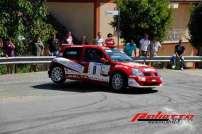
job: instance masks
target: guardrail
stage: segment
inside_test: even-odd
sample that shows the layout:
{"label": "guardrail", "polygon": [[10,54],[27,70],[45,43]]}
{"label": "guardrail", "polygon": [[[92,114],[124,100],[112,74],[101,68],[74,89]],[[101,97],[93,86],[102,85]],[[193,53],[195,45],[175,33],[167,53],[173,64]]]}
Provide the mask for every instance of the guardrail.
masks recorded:
{"label": "guardrail", "polygon": [[[54,58],[56,57],[52,56],[27,56],[25,57],[4,57],[0,58],[0,65],[15,64],[46,64],[50,63],[53,59]],[[151,57],[153,58],[147,57],[148,58],[142,57],[132,58],[135,60],[133,61],[140,62],[169,62],[171,57],[172,56],[158,56],[154,57]],[[202,62],[202,56],[184,56],[184,61],[187,62]]]}
{"label": "guardrail", "polygon": [[0,60],[0,65],[15,64],[46,64],[50,63],[53,59],[54,58],[56,57],[52,56],[27,56],[25,57],[1,57]]}
{"label": "guardrail", "polygon": [[[141,56],[142,57],[132,58],[137,62],[169,62],[171,58],[171,56],[156,56],[151,58],[149,57],[146,58]],[[184,57],[184,61],[187,62],[202,62],[202,56],[182,56]]]}

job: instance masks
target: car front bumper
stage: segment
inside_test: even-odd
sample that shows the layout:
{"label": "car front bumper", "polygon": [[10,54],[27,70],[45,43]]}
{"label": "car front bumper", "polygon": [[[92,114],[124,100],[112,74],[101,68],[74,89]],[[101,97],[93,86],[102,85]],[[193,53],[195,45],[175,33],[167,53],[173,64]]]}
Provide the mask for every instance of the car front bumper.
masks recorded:
{"label": "car front bumper", "polygon": [[162,78],[158,76],[152,77],[154,76],[145,76],[147,77],[143,76],[130,76],[128,80],[128,86],[130,87],[145,88],[154,88],[162,86]]}

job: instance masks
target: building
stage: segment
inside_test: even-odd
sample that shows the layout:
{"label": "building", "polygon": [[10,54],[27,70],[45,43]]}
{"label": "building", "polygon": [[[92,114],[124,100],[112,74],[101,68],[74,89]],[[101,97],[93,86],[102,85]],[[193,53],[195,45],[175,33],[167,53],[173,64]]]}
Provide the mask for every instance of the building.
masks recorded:
{"label": "building", "polygon": [[113,16],[106,16],[105,11],[109,10],[113,10],[116,6],[116,4],[111,0],[47,0],[48,11],[60,21],[66,28],[74,33],[75,36],[79,38],[80,36],[85,35],[92,41],[94,38],[97,32],[101,32],[103,36],[110,32],[112,33],[114,32],[113,28],[108,24],[113,20]]}
{"label": "building", "polygon": [[[113,28],[110,24],[113,20],[113,16],[107,15],[106,11],[112,11],[116,9],[116,3],[112,0],[47,0],[47,4],[49,12],[53,15],[69,30],[78,38],[83,35],[87,35],[91,42],[95,37],[97,32],[100,31],[105,38],[108,33],[115,33]],[[193,55],[193,50],[191,46],[188,42],[188,30],[187,26],[190,16],[190,12],[192,5],[200,2],[202,0],[170,0],[171,2],[170,6],[173,12],[173,21],[167,37],[163,43],[163,47],[160,53],[162,55],[167,55],[173,53],[174,46],[181,37],[188,48],[185,55]]]}

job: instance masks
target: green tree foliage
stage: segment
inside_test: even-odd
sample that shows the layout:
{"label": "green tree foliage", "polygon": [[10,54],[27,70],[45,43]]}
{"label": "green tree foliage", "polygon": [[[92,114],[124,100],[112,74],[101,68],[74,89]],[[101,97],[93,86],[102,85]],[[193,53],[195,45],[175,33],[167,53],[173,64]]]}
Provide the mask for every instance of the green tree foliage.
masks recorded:
{"label": "green tree foliage", "polygon": [[195,48],[199,48],[202,47],[202,1],[200,4],[193,9],[190,19],[188,27],[189,27],[190,35],[191,39],[190,40],[193,45]]}
{"label": "green tree foliage", "polygon": [[[120,28],[122,37],[126,40],[131,39],[139,40],[141,36],[145,33],[148,33],[150,36],[155,37],[161,40],[163,39],[166,33],[166,31],[170,23],[171,17],[171,10],[169,7],[169,1],[167,0],[117,0],[118,6],[120,10]],[[117,26],[117,17],[116,17],[114,25]]]}
{"label": "green tree foliage", "polygon": [[11,38],[14,42],[16,46],[16,50],[18,55],[26,55],[29,45],[28,45],[33,38],[37,35],[40,35],[41,39],[45,42],[50,36],[50,34],[54,32],[54,29],[52,25],[48,24],[46,20],[47,10],[45,4],[45,0],[0,0],[0,36],[5,39]]}

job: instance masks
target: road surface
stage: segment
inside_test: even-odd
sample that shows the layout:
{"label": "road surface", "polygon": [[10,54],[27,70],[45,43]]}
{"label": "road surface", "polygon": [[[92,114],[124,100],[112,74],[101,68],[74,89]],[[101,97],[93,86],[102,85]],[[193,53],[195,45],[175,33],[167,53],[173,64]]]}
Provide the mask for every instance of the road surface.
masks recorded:
{"label": "road surface", "polygon": [[[165,70],[158,70],[163,77],[165,82],[164,86],[163,86],[154,90],[147,91],[138,89],[132,89],[123,93],[115,93],[109,90],[107,86],[97,85],[90,83],[84,83],[73,81],[68,81],[64,84],[59,85],[53,84],[47,76],[47,72],[25,74],[9,75],[0,76],[0,134],[202,134],[202,70],[187,70],[183,71]],[[151,124],[147,122],[138,122],[134,123],[129,120],[137,113],[140,112],[146,112],[153,114],[159,111],[170,114],[181,114],[190,113],[195,115],[192,121],[183,121],[179,124],[157,123]]]}

